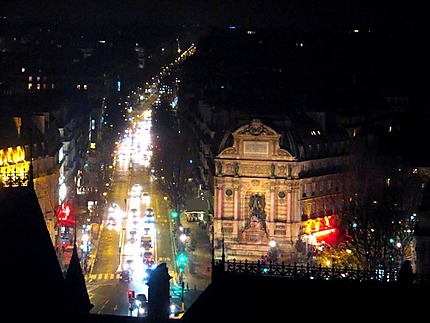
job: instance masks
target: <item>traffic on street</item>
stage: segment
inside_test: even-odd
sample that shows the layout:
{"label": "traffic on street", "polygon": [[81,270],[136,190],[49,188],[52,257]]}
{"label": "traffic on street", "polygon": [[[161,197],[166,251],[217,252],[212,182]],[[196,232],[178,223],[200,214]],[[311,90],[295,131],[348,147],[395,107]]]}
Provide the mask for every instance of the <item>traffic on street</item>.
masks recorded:
{"label": "traffic on street", "polygon": [[[88,292],[93,306],[92,313],[131,316],[147,316],[148,288],[147,284],[153,269],[162,262],[166,263],[171,277],[171,318],[179,318],[210,282],[210,264],[211,250],[207,231],[199,227],[197,223],[189,222],[185,213],[178,214],[178,219],[172,219],[168,200],[162,193],[158,192],[156,184],[157,179],[152,172],[150,162],[152,152],[151,135],[151,102],[145,102],[141,107],[141,115],[127,129],[115,149],[112,168],[112,177],[108,192],[105,197],[99,239],[93,242],[91,257],[95,258],[90,271],[86,276]],[[187,262],[178,270],[178,247],[174,242],[176,224],[180,223],[180,228],[189,233],[191,229],[196,232],[195,237],[202,246],[187,256]]]}

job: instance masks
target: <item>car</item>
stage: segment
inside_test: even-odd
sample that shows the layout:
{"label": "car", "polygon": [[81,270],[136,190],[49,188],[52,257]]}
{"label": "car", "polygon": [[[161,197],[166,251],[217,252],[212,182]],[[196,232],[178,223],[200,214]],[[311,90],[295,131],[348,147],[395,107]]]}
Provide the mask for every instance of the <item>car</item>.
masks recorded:
{"label": "car", "polygon": [[150,196],[148,192],[142,192],[141,197],[143,203],[148,204],[150,201]]}
{"label": "car", "polygon": [[139,184],[134,184],[131,189],[130,194],[130,196],[135,197],[140,197],[143,189],[141,185]]}
{"label": "car", "polygon": [[140,293],[136,295],[136,304],[139,305],[143,304],[147,304],[147,298],[145,294],[141,293]]}
{"label": "car", "polygon": [[150,251],[145,251],[143,254],[143,258],[145,259],[152,258],[153,256],[152,252]]}
{"label": "car", "polygon": [[145,215],[148,216],[154,216],[155,214],[154,210],[152,209],[154,208],[147,208],[145,212]]}
{"label": "car", "polygon": [[130,282],[131,280],[131,276],[129,271],[128,270],[124,270],[120,272],[119,280],[122,282]]}
{"label": "car", "polygon": [[137,233],[137,231],[134,227],[131,231],[130,229],[130,237],[134,237]]}
{"label": "car", "polygon": [[171,301],[169,308],[169,319],[181,319],[181,318],[184,314],[185,313],[180,306],[177,305],[172,302]]}
{"label": "car", "polygon": [[117,223],[115,218],[110,216],[108,219],[108,225],[110,225],[115,226]]}
{"label": "car", "polygon": [[148,267],[146,268],[148,269],[152,269],[154,266],[155,262],[153,258],[151,257],[147,257],[149,258],[145,258],[143,262],[144,266]]}
{"label": "car", "polygon": [[131,214],[133,218],[135,218],[139,216],[139,211],[135,208],[131,208],[129,214],[130,212],[130,216]]}
{"label": "car", "polygon": [[147,241],[143,240],[143,242],[141,239],[141,247],[145,249],[145,250],[152,249],[152,244],[151,240],[145,240]]}
{"label": "car", "polygon": [[150,277],[153,271],[153,269],[148,267],[149,268],[146,268],[144,272],[144,276],[143,279],[148,280]]}
{"label": "car", "polygon": [[134,268],[134,261],[132,259],[128,259],[123,265],[123,271],[129,271],[129,272],[133,270]]}
{"label": "car", "polygon": [[150,223],[154,223],[155,221],[154,216],[144,216],[143,221],[143,222],[147,224]]}
{"label": "car", "polygon": [[135,305],[137,307],[138,311],[137,315],[140,316],[147,316],[148,310],[148,303],[146,295],[142,293],[136,294]]}
{"label": "car", "polygon": [[150,235],[142,235],[141,238],[141,246],[143,247],[145,245],[152,245],[152,239]]}

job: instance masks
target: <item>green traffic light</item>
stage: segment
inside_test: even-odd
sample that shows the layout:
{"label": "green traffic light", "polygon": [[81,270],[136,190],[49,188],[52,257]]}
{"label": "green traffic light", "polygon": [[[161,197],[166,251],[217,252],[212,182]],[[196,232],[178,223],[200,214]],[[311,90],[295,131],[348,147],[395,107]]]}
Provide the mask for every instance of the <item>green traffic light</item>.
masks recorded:
{"label": "green traffic light", "polygon": [[177,218],[179,214],[177,211],[172,211],[171,214],[172,219],[173,218]]}
{"label": "green traffic light", "polygon": [[177,260],[180,265],[185,265],[187,261],[187,257],[186,255],[182,253],[183,254],[180,254],[177,256]]}

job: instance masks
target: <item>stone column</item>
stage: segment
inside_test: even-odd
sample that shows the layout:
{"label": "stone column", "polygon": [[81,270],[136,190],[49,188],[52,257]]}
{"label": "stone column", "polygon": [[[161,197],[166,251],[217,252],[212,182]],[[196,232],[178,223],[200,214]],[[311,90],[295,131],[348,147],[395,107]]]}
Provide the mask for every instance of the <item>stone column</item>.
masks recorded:
{"label": "stone column", "polygon": [[291,206],[292,194],[290,190],[287,194],[287,223],[291,222]]}

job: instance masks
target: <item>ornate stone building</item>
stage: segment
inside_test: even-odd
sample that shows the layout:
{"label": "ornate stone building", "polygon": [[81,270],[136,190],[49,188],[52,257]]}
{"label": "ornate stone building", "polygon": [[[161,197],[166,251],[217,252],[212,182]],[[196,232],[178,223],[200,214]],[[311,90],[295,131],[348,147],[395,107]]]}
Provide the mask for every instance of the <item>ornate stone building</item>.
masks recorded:
{"label": "ornate stone building", "polygon": [[278,132],[257,119],[240,127],[232,133],[233,145],[225,148],[215,157],[213,234],[216,258],[221,257],[223,251],[228,259],[255,260],[267,255],[275,248],[280,259],[285,260],[295,259],[300,254],[305,255],[323,241],[317,237],[335,232],[334,222],[340,207],[342,166],[348,157],[345,148],[345,136],[331,136],[311,118],[305,118],[301,130],[285,122]]}

